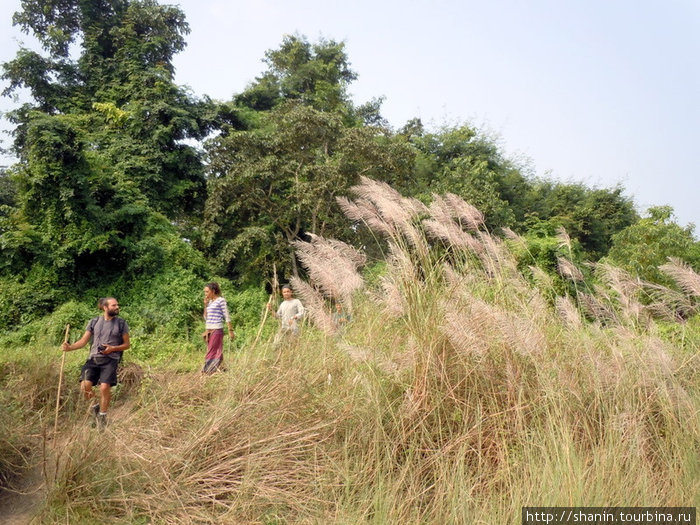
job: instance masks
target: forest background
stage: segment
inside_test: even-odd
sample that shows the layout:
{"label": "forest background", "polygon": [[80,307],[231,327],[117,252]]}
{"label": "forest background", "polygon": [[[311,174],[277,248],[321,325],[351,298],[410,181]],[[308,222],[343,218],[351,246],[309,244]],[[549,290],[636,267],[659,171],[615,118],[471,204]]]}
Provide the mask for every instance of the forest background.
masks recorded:
{"label": "forest background", "polygon": [[[233,348],[244,353],[255,338],[271,284],[309,276],[297,255],[300,243],[331,237],[363,251],[365,277],[373,283],[387,271],[385,254],[393,250],[391,239],[378,238],[366,216],[348,220],[342,209],[362,181],[382,182],[428,209],[447,193],[461,198],[483,212],[482,232],[496,239],[516,239],[512,249],[515,265],[526,281],[537,287],[542,271],[551,284],[550,303],[569,296],[590,323],[598,319],[580,289],[596,290],[606,283],[589,263],[615,266],[647,286],[638,290],[639,305],[654,304],[653,289],[676,295],[663,312],[668,323],[696,322],[697,300],[663,267],[671,262],[691,272],[700,269],[700,245],[691,226],[678,225],[669,206],[650,207],[641,217],[622,187],[600,188],[533,177],[517,162],[503,155],[495,141],[467,123],[428,129],[417,118],[394,130],[382,117],[380,98],[357,106],[347,92],[356,77],[342,43],[327,38],[312,42],[302,35],[283,36],[280,46],[265,53],[266,68],[246,89],[226,102],[196,95],[174,83],[173,57],[186,46],[187,23],[181,9],[151,1],[114,0],[101,2],[25,1],[14,22],[41,41],[43,52],[20,48],[15,59],[4,64],[5,96],[26,88],[32,98],[7,115],[14,127],[13,154],[20,160],[0,175],[0,342],[3,348],[2,382],[11,380],[28,349],[59,342],[67,322],[78,331],[95,312],[98,297],[117,296],[133,332],[129,360],[190,371],[200,343],[202,288],[207,281],[219,280],[230,305],[238,335]],[[8,408],[2,417],[7,424],[19,416]],[[9,441],[6,450],[27,450]],[[18,459],[5,464],[11,474]]]}

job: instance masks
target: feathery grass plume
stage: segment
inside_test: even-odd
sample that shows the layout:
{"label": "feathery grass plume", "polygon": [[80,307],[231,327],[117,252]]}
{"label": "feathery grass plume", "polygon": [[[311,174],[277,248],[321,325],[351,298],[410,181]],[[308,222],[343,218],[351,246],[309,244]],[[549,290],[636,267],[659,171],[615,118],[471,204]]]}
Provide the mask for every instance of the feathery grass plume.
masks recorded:
{"label": "feathery grass plume", "polygon": [[428,208],[430,216],[436,221],[443,223],[451,223],[454,216],[451,208],[443,197],[434,193],[432,195],[432,200]]}
{"label": "feathery grass plume", "polygon": [[564,227],[560,225],[555,232],[557,232],[556,237],[558,241],[558,246],[561,248],[567,248],[570,255],[572,252],[572,241],[568,233]]}
{"label": "feathery grass plume", "polygon": [[396,318],[404,316],[408,311],[409,306],[405,292],[407,288],[420,282],[419,271],[410,253],[398,243],[389,240],[388,245],[389,255],[387,259],[387,272],[379,278],[380,289],[378,294],[373,294],[374,300],[382,306],[385,313],[391,317]]}
{"label": "feathery grass plume", "polygon": [[572,299],[568,296],[561,296],[557,297],[555,306],[557,312],[564,322],[567,327],[572,330],[579,330],[582,326],[581,316]]}
{"label": "feathery grass plume", "polygon": [[637,294],[643,290],[642,281],[620,268],[609,264],[597,263],[593,265],[597,273],[608,286],[614,291],[627,303],[632,302]]}
{"label": "feathery grass plume", "polygon": [[383,306],[385,311],[390,317],[399,318],[406,314],[406,307],[405,300],[396,282],[395,282],[390,278],[383,276],[380,278],[381,294],[377,299]]}
{"label": "feathery grass plume", "polygon": [[460,197],[451,193],[445,193],[444,200],[451,210],[452,216],[458,219],[463,226],[471,230],[476,231],[480,229],[484,225],[485,221],[483,213],[475,207],[465,201]]}
{"label": "feathery grass plume", "polygon": [[651,303],[645,306],[645,310],[649,312],[655,317],[675,322],[681,322],[688,319],[700,310],[700,305],[694,304],[689,296],[683,293],[658,284],[650,283],[643,283],[644,289],[651,299]]}
{"label": "feathery grass plume", "polygon": [[530,356],[543,353],[547,347],[547,341],[543,332],[536,324],[531,317],[527,317],[516,315],[504,310],[501,324],[504,341],[509,345],[517,352],[523,355]]}
{"label": "feathery grass plume", "polygon": [[394,227],[383,220],[375,206],[370,202],[364,199],[359,199],[352,201],[345,197],[336,197],[336,200],[344,214],[353,221],[362,222],[371,230],[377,233],[384,235],[389,238],[394,237],[397,233]]}
{"label": "feathery grass plume", "polygon": [[441,240],[454,247],[467,249],[479,253],[483,252],[483,246],[472,236],[464,231],[455,223],[450,218],[449,222],[444,222],[432,219],[425,219],[422,223],[427,233],[434,238]]}
{"label": "feathery grass plume", "polygon": [[691,296],[700,297],[700,274],[696,273],[689,264],[679,258],[673,257],[669,257],[668,262],[658,268],[672,278],[681,289],[687,294]]}
{"label": "feathery grass plume", "polygon": [[328,335],[333,335],[335,332],[335,327],[325,301],[321,293],[305,281],[297,277],[292,277],[290,281],[295,293],[302,301],[307,312],[314,323],[321,331]]}
{"label": "feathery grass plume", "polygon": [[586,314],[593,319],[602,322],[604,324],[617,321],[617,315],[613,308],[599,299],[594,294],[578,291],[577,296],[578,303]]}
{"label": "feathery grass plume", "polygon": [[545,290],[550,291],[554,290],[554,282],[551,276],[544,270],[537,266],[529,266],[529,268],[532,273],[533,278],[535,282],[541,289]]}
{"label": "feathery grass plume", "polygon": [[452,290],[457,289],[464,285],[464,280],[462,276],[457,271],[451,263],[444,262],[442,266],[443,271],[446,281]]}
{"label": "feathery grass plume", "polygon": [[621,312],[626,318],[636,321],[640,321],[644,308],[636,297],[644,290],[641,281],[637,278],[633,278],[629,273],[618,267],[607,264],[598,263],[593,265],[597,273],[613,292],[615,292],[615,298],[621,307]]}
{"label": "feathery grass plume", "polygon": [[524,237],[518,234],[511,229],[507,227],[503,227],[501,230],[505,238],[511,241],[518,247],[529,252],[528,245],[527,247],[527,242]]}
{"label": "feathery grass plume", "polygon": [[483,355],[489,347],[489,342],[515,351],[523,355],[538,354],[546,348],[546,339],[543,333],[530,318],[513,314],[497,306],[472,297],[464,297],[465,307],[461,307],[450,304],[443,303],[445,321],[441,329],[455,348],[463,352],[470,351],[478,355]]}
{"label": "feathery grass plume", "polygon": [[311,241],[307,242],[299,240],[293,242],[297,256],[304,267],[308,270],[310,280],[326,295],[341,301],[349,310],[352,306],[351,299],[354,292],[364,286],[364,282],[357,269],[366,262],[366,256],[358,250],[338,240],[328,240],[319,236],[311,235]]}
{"label": "feathery grass plume", "polygon": [[517,263],[513,256],[501,240],[485,232],[479,231],[478,237],[485,250],[479,256],[488,277],[493,278],[499,277],[506,279],[510,278],[518,274]]}
{"label": "feathery grass plume", "polygon": [[[392,231],[391,236],[395,242],[400,242],[399,235],[400,232],[424,259],[428,252],[428,247],[424,237],[413,224],[417,217],[424,209],[416,199],[405,199],[395,190],[385,183],[361,176],[361,183],[351,187],[349,191],[368,203],[374,208],[370,213],[375,213],[381,220]],[[385,226],[380,226],[382,231],[386,230]],[[370,226],[370,221],[365,221]]]}
{"label": "feathery grass plume", "polygon": [[[533,321],[548,323],[552,320],[550,318],[552,311],[550,305],[545,297],[545,295],[541,290],[524,288],[524,286],[522,287],[529,292],[524,298],[524,302],[520,306],[519,311],[523,314],[533,319]],[[526,283],[524,279],[520,280],[525,286]]]}
{"label": "feathery grass plume", "polygon": [[401,202],[404,207],[409,210],[412,216],[417,217],[421,215],[429,215],[429,208],[422,202],[415,198],[411,198],[401,197]]}
{"label": "feathery grass plume", "polygon": [[478,316],[482,313],[477,310],[472,314],[467,314],[463,309],[456,306],[452,303],[448,303],[443,305],[445,311],[444,318],[444,323],[441,327],[441,331],[447,338],[457,352],[467,356],[484,356],[488,350],[488,340],[471,328],[480,326],[485,321]]}
{"label": "feathery grass plume", "polygon": [[557,257],[557,269],[561,276],[569,279],[573,281],[580,282],[584,280],[583,274],[579,268],[575,266],[572,262],[567,259],[563,257]]}
{"label": "feathery grass plume", "polygon": [[404,208],[402,200],[404,198],[395,190],[385,183],[374,180],[361,175],[361,184],[350,187],[350,192],[356,195],[365,201],[372,203],[375,207],[380,217],[387,223],[391,225],[396,229],[401,230],[411,222],[413,215],[412,210]]}
{"label": "feathery grass plume", "polygon": [[672,375],[676,367],[670,351],[664,341],[657,337],[653,336],[648,336],[642,340],[643,348],[643,360],[644,364],[654,375],[658,375],[668,377]]}

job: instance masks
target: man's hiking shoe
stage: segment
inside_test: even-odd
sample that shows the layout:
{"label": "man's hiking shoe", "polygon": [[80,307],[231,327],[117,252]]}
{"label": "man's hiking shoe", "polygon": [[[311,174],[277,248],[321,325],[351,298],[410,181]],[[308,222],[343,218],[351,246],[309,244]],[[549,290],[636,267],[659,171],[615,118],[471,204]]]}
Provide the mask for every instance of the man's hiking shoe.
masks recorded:
{"label": "man's hiking shoe", "polygon": [[90,409],[90,413],[92,416],[92,425],[91,423],[92,428],[96,428],[98,421],[98,417],[100,409],[100,405],[98,404],[94,404]]}
{"label": "man's hiking shoe", "polygon": [[98,413],[96,418],[97,424],[97,428],[99,432],[103,432],[107,425],[107,414],[100,414]]}

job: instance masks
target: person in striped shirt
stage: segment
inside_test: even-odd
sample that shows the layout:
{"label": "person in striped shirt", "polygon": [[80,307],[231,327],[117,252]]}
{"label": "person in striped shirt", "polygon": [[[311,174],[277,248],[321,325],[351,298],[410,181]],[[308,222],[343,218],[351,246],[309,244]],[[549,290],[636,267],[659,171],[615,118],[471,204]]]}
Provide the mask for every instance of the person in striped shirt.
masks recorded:
{"label": "person in striped shirt", "polygon": [[217,371],[221,367],[223,360],[223,328],[225,322],[228,328],[228,334],[231,339],[235,338],[226,301],[221,295],[221,290],[219,284],[215,282],[210,282],[204,286],[204,310],[205,330],[202,335],[207,344],[207,352],[204,365],[202,369],[202,373],[211,374]]}

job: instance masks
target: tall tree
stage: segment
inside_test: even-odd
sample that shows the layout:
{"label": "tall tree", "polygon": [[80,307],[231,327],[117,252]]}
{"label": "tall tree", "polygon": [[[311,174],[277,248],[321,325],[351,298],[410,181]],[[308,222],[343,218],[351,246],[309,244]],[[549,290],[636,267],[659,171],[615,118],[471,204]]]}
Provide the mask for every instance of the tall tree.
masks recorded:
{"label": "tall tree", "polygon": [[231,102],[246,124],[247,130],[224,128],[222,134],[208,142],[210,179],[205,217],[208,250],[218,261],[221,269],[242,280],[259,280],[274,259],[283,273],[297,273],[296,263],[290,243],[307,233],[330,234],[343,238],[350,234],[334,198],[341,195],[365,173],[384,180],[393,177],[400,178],[408,172],[413,153],[407,142],[397,140],[385,126],[380,114],[381,100],[377,99],[361,106],[355,106],[349,97],[347,87],[357,77],[350,67],[343,43],[323,39],[311,44],[304,36],[285,36],[277,49],[266,51],[267,70]]}
{"label": "tall tree", "polygon": [[336,236],[345,226],[334,197],[341,195],[364,174],[382,178],[388,173],[405,172],[411,160],[411,151],[392,140],[381,127],[348,127],[338,112],[322,111],[292,100],[260,116],[261,127],[220,136],[209,142],[211,179],[209,197],[206,208],[205,225],[210,235],[209,244],[223,268],[243,278],[253,275],[263,275],[273,258],[282,262],[282,269],[295,274],[297,270],[291,243],[307,233]]}
{"label": "tall tree", "polygon": [[268,66],[268,70],[254,81],[246,90],[235,98],[236,103],[257,110],[268,110],[286,100],[296,100],[322,111],[352,111],[352,104],[348,99],[347,86],[358,77],[351,69],[343,43],[322,39],[315,43],[310,43],[305,37],[297,35],[286,35],[278,49],[268,50],[265,54],[265,62]]}
{"label": "tall tree", "polygon": [[[206,194],[204,171],[199,151],[183,143],[184,138],[204,139],[217,120],[216,107],[207,99],[199,100],[173,83],[172,57],[184,48],[188,26],[179,7],[160,5],[152,0],[102,0],[87,2],[76,0],[23,0],[14,22],[41,42],[43,52],[20,49],[15,59],[3,65],[3,78],[9,81],[5,96],[26,87],[34,99],[11,113],[9,118],[16,124],[14,150],[20,161],[14,169],[20,190],[19,207],[13,219],[18,230],[35,232],[30,243],[26,234],[21,245],[32,254],[28,263],[51,264],[69,280],[79,278],[79,273],[111,267],[122,269],[135,263],[134,259],[143,255],[140,242],[146,236],[172,228],[171,224],[186,224],[188,215],[201,210]],[[6,231],[2,237],[15,239],[19,236]]]}
{"label": "tall tree", "polygon": [[613,244],[605,260],[623,268],[647,281],[668,286],[674,282],[658,268],[668,262],[669,257],[679,258],[693,266],[697,272],[700,268],[700,243],[694,237],[694,225],[683,227],[674,222],[672,207],[666,206],[650,207],[647,216],[613,236]]}

